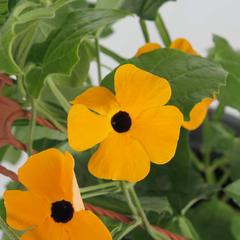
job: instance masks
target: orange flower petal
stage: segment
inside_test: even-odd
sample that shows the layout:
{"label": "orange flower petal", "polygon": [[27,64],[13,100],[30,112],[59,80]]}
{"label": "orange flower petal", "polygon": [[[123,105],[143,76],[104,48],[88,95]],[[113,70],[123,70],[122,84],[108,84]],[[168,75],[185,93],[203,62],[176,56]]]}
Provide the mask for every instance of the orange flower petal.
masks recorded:
{"label": "orange flower petal", "polygon": [[176,107],[172,106],[164,106],[159,108],[151,109],[142,113],[136,121],[135,121],[129,134],[141,142],[150,157],[151,161],[158,164],[164,164],[171,160],[175,154],[180,132],[180,129],[183,122],[183,118],[182,114]]}
{"label": "orange flower petal", "polygon": [[192,46],[188,41],[189,40],[187,40],[183,38],[178,38],[180,39],[177,39],[171,43],[170,48],[176,49],[186,53],[194,55],[198,55],[198,53],[194,50]]}
{"label": "orange flower petal", "polygon": [[118,133],[112,132],[100,145],[98,149],[95,153],[91,158],[88,167],[90,172],[95,176],[99,178],[117,180],[126,180],[131,182],[135,182],[140,180],[144,178],[148,173],[150,169],[150,162],[149,158],[147,154],[139,142],[134,139],[130,137],[128,133]]}
{"label": "orange flower petal", "polygon": [[192,109],[190,113],[190,117],[189,121],[184,121],[183,123],[183,127],[189,130],[194,130],[198,128],[203,122],[206,117],[208,110],[209,107],[214,100],[214,99],[209,98],[205,98],[200,102],[195,105]]}
{"label": "orange flower petal", "polygon": [[[21,240],[69,240],[70,238],[67,232],[67,230],[64,226],[63,224],[58,224],[54,222],[51,218],[47,218],[44,223],[37,227],[25,233],[21,238]],[[82,239],[80,238],[72,238],[72,240],[78,239]]]}
{"label": "orange flower petal", "polygon": [[140,47],[135,55],[137,57],[141,56],[142,54],[150,52],[161,48],[161,45],[157,43],[146,43],[144,46]]}
{"label": "orange flower petal", "polygon": [[64,198],[65,200],[72,201],[72,190],[74,173],[73,170],[74,164],[73,160],[68,159],[68,162],[63,154],[59,151],[55,149],[49,149],[33,155],[29,159],[19,170],[19,180],[31,191],[35,193],[43,196],[47,198],[53,202]]}
{"label": "orange flower petal", "polygon": [[77,240],[112,240],[111,234],[110,233],[106,227],[96,215],[95,215],[90,211],[81,211],[76,213],[73,219],[67,224],[69,230],[70,238],[68,239]]}
{"label": "orange flower petal", "polygon": [[112,128],[110,118],[109,116],[103,116],[95,113],[90,110],[84,105],[77,104],[72,106],[69,112],[68,117],[68,132],[69,144],[74,150],[81,151],[88,149],[92,147],[105,139]]}
{"label": "orange flower petal", "polygon": [[114,112],[118,111],[115,109],[119,109],[119,108],[116,101],[114,96],[111,91],[106,88],[102,87],[93,87],[88,89],[72,101],[73,104],[80,104],[84,105],[88,108],[100,114],[105,115],[106,115],[114,111]]}
{"label": "orange flower petal", "polygon": [[139,68],[138,68],[131,64],[126,64],[121,66],[116,70],[115,77],[115,85],[116,97],[122,109],[123,109],[130,113],[134,117],[143,111],[150,108],[157,107],[161,106],[167,103],[171,96],[171,88],[167,80],[154,75]]}
{"label": "orange flower petal", "polygon": [[4,203],[6,208],[7,214],[7,223],[13,228],[20,230],[25,230],[33,226],[41,224],[45,219],[46,217],[50,215],[50,203],[45,199],[29,191],[24,191],[12,190],[4,192]]}
{"label": "orange flower petal", "polygon": [[[64,187],[65,192],[64,196],[71,196],[71,200],[70,200],[72,203],[75,211],[78,211],[86,209],[84,207],[83,201],[81,197],[80,190],[77,181],[74,171],[74,159],[70,153],[66,151],[65,156],[65,168],[63,172],[62,183],[67,186],[69,186],[69,189],[65,188]],[[71,179],[73,175],[73,180],[71,180]]]}

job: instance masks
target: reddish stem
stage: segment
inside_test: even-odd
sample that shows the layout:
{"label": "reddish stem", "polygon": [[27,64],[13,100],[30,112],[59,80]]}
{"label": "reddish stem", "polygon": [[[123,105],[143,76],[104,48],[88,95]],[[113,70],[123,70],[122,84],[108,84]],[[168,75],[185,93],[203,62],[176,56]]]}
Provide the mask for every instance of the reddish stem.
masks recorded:
{"label": "reddish stem", "polygon": [[4,175],[4,176],[8,177],[14,181],[18,181],[18,177],[16,173],[8,169],[7,168],[0,165],[0,174]]}

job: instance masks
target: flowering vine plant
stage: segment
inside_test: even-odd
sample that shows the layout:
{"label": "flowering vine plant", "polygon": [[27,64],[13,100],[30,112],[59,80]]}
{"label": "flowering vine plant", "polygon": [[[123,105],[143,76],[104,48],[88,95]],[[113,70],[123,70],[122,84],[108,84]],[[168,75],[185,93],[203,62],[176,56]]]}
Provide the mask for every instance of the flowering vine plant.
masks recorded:
{"label": "flowering vine plant", "polygon": [[[240,54],[222,37],[215,35],[208,56],[200,56],[197,48],[182,36],[172,40],[158,9],[171,0],[99,0],[95,1],[79,0],[0,0],[0,185],[4,176],[9,178],[6,190],[0,197],[0,227],[3,240],[113,240],[159,240],[214,240],[238,240],[240,221],[240,160],[239,119],[225,112],[227,106],[240,112]],[[113,24],[128,16],[137,16],[142,34],[143,44],[132,50],[135,54],[129,59],[116,53],[111,47],[101,45],[101,39],[114,33]],[[153,21],[162,39],[161,43],[150,37],[146,21]],[[23,155],[26,159],[16,172],[5,166],[7,162],[18,164]],[[97,66],[98,85],[89,73],[90,65],[94,61]],[[101,55],[107,55],[117,63],[115,67],[106,66]],[[103,77],[103,68],[109,72]]]}

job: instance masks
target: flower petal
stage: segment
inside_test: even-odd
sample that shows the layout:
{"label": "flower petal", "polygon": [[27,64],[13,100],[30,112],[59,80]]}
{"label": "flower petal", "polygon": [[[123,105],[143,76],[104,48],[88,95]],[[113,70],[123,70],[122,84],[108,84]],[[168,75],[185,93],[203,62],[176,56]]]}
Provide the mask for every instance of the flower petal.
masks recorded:
{"label": "flower petal", "polygon": [[197,129],[203,122],[207,114],[208,110],[209,107],[214,100],[214,99],[209,98],[205,98],[200,102],[195,105],[192,109],[190,113],[190,117],[189,121],[184,121],[183,123],[183,127],[191,131]]}
{"label": "flower petal", "polygon": [[[85,209],[81,195],[80,191],[74,171],[74,159],[70,153],[66,151],[65,156],[65,170],[63,171],[63,175],[62,182],[65,186],[69,186],[69,189],[64,188],[65,192],[65,196],[69,196],[71,197],[71,201],[73,205],[75,211],[85,210],[83,209]],[[71,178],[71,177],[73,177],[72,181]]]}
{"label": "flower petal", "polygon": [[68,132],[69,144],[74,150],[81,151],[88,149],[92,147],[105,139],[112,128],[111,125],[111,121],[109,116],[103,116],[95,113],[90,110],[84,105],[77,104],[72,106],[69,112],[68,117]]}
{"label": "flower petal", "polygon": [[159,164],[164,164],[171,160],[175,153],[180,132],[180,129],[183,122],[183,118],[182,114],[176,107],[172,106],[164,106],[159,108],[151,109],[141,114],[138,119],[136,119],[131,129],[129,134],[141,142],[141,143],[145,148],[152,162]]}
{"label": "flower petal", "polygon": [[76,240],[74,239],[89,240],[111,240],[112,238],[110,233],[106,227],[96,215],[95,215],[90,211],[82,211],[75,213],[75,214],[74,218],[70,221],[68,225],[67,225],[69,230],[70,238],[71,239]]}
{"label": "flower petal", "polygon": [[41,224],[45,219],[46,217],[50,215],[50,203],[45,199],[29,191],[9,190],[4,193],[4,203],[6,208],[7,216],[7,223],[13,228],[19,230],[25,230],[33,226]]}
{"label": "flower petal", "polygon": [[140,47],[135,55],[137,57],[141,56],[143,54],[156,50],[161,48],[161,45],[157,43],[146,43],[144,46]]}
{"label": "flower petal", "polygon": [[192,46],[188,41],[189,40],[187,40],[183,38],[178,38],[180,39],[177,39],[171,43],[170,48],[176,49],[189,54],[194,55],[198,55],[198,53],[194,50]]}
{"label": "flower petal", "polygon": [[127,112],[131,113],[132,116],[136,116],[144,110],[149,108],[158,107],[163,105],[167,103],[171,96],[171,88],[167,80],[163,78],[154,75],[139,68],[138,68],[131,64],[126,64],[121,66],[116,70],[115,77],[115,85],[116,97],[122,109],[126,110]]}
{"label": "flower petal", "polygon": [[73,104],[80,104],[84,105],[88,108],[100,114],[105,115],[106,115],[112,112],[116,112],[119,108],[114,95],[113,95],[111,91],[104,87],[93,87],[88,89],[72,101]]}
{"label": "flower petal", "polygon": [[69,240],[70,238],[67,232],[67,228],[62,225],[64,224],[59,224],[54,222],[51,218],[47,218],[44,223],[37,227],[29,231],[22,235],[21,240]]}
{"label": "flower petal", "polygon": [[140,180],[144,178],[148,173],[150,169],[150,162],[149,158],[147,154],[139,142],[134,139],[130,137],[128,133],[118,133],[112,132],[100,145],[98,149],[95,153],[91,158],[88,167],[90,172],[95,176],[99,178],[117,180],[126,180],[131,182],[135,182]]}
{"label": "flower petal", "polygon": [[66,156],[56,149],[49,149],[33,155],[27,160],[27,161],[19,170],[19,178],[22,183],[31,191],[37,194],[42,195],[48,199],[53,202],[64,198],[65,200],[72,201],[72,191],[73,181],[74,171],[73,173],[74,164],[73,160],[67,159],[64,157]]}

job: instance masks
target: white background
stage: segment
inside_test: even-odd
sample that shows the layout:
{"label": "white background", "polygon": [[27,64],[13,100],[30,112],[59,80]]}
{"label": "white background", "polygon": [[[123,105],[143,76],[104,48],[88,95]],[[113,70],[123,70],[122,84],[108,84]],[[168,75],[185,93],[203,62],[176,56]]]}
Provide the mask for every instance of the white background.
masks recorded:
{"label": "white background", "polygon": [[[212,46],[212,35],[217,34],[228,39],[231,44],[236,48],[240,48],[240,0],[179,0],[176,2],[170,2],[165,4],[161,9],[162,16],[169,30],[172,39],[180,37],[184,37],[188,39],[196,50],[203,55],[206,55],[208,48]],[[125,57],[130,57],[134,55],[139,46],[144,45],[144,40],[139,26],[137,17],[127,17],[114,25],[115,34],[107,39],[102,40],[102,44],[115,51]],[[153,23],[149,22],[148,25],[151,35],[151,41],[157,42],[161,42]],[[0,197],[3,192],[4,185],[8,179],[0,175]],[[102,62],[112,67],[116,64],[110,59],[102,56]],[[93,77],[96,77],[96,68],[93,64],[91,71]],[[13,167],[5,163],[2,164],[16,171],[18,166]]]}

